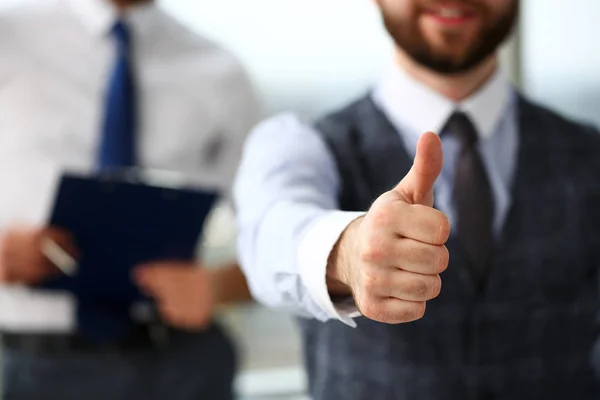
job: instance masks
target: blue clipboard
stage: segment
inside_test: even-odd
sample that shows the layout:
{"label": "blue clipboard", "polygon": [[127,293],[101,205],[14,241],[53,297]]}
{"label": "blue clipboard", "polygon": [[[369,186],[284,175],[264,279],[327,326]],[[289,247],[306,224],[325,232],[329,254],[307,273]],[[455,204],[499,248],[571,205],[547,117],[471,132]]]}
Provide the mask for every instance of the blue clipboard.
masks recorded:
{"label": "blue clipboard", "polygon": [[149,184],[131,174],[125,178],[112,176],[80,176],[72,174],[64,174],[60,181],[49,224],[66,230],[73,235],[80,254],[77,271],[72,276],[62,275],[45,282],[41,287],[52,290],[69,290],[77,298],[100,303],[129,303],[145,299],[132,280],[132,269],[142,263],[162,260],[189,261],[195,259],[199,241],[202,235],[204,224],[218,197],[217,192],[183,187],[173,187]]}

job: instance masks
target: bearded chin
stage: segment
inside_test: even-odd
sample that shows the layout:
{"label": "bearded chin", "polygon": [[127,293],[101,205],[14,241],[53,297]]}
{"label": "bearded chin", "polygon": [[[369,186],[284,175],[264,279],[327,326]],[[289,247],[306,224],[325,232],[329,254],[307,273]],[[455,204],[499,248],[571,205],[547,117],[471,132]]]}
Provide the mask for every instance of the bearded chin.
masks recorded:
{"label": "bearded chin", "polygon": [[448,75],[454,75],[463,74],[470,71],[475,68],[494,53],[496,47],[481,48],[466,54],[459,58],[455,56],[435,54],[434,50],[429,49],[417,50],[408,54],[416,63],[426,68],[439,74]]}
{"label": "bearded chin", "polygon": [[518,17],[519,2],[516,1],[510,11],[495,22],[493,26],[488,27],[480,33],[478,41],[474,43],[459,57],[447,54],[440,54],[430,46],[414,23],[399,22],[389,18],[383,12],[383,22],[388,32],[399,48],[418,64],[439,74],[452,75],[465,73],[475,68],[495,53],[500,46],[510,35]]}

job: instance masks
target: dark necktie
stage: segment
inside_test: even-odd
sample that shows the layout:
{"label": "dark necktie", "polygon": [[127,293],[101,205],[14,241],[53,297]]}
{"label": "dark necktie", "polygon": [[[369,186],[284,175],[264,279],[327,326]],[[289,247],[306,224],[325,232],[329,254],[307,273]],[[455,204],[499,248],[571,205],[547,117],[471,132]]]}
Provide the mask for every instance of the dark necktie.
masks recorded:
{"label": "dark necktie", "polygon": [[[131,65],[131,38],[129,29],[124,22],[118,20],[112,31],[112,36],[115,41],[116,55],[113,68],[110,74],[106,92],[105,112],[99,146],[97,165],[98,171],[102,173],[118,171],[124,168],[135,166],[136,162],[135,152],[136,122],[135,82]],[[129,304],[107,304],[81,297],[78,299],[77,318],[79,331],[89,339],[100,342],[113,342],[124,338],[132,327],[132,322],[129,316]]]}
{"label": "dark necktie", "polygon": [[131,37],[129,29],[124,22],[118,21],[111,32],[116,44],[116,56],[115,63],[110,76],[106,92],[105,103],[105,111],[98,156],[98,170],[103,171],[115,170],[135,166],[136,162],[135,151],[135,143],[137,123],[136,118],[136,91],[130,56],[131,52]]}
{"label": "dark necktie", "polygon": [[457,215],[457,230],[459,238],[473,266],[475,278],[481,281],[485,275],[493,245],[493,229],[494,201],[491,188],[483,162],[477,147],[478,136],[475,127],[465,113],[455,112],[448,120],[445,131],[458,139],[461,145],[461,149],[456,162],[453,195],[453,199]]}

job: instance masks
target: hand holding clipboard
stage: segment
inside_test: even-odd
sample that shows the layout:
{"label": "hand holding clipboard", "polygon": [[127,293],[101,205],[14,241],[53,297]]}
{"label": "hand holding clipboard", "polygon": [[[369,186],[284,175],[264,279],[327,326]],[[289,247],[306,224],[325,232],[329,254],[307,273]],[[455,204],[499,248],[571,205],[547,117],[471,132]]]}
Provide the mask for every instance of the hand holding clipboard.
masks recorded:
{"label": "hand holding clipboard", "polygon": [[95,301],[130,302],[145,298],[131,279],[132,268],[145,263],[163,260],[190,261],[195,258],[198,242],[202,235],[204,223],[218,197],[217,192],[167,185],[150,183],[145,179],[136,179],[116,177],[89,177],[73,175],[64,175],[60,183],[49,224],[70,232],[74,237],[81,255],[77,262],[63,249],[50,241],[46,241],[43,246],[44,252],[66,275],[43,284],[47,289],[69,290],[77,297],[84,297]]}

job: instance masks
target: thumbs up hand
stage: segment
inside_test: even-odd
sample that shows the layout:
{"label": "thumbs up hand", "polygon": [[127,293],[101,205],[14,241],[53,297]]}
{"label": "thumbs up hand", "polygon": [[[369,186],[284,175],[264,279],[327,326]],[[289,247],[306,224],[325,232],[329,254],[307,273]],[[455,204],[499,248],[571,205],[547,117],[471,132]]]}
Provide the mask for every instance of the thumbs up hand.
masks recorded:
{"label": "thumbs up hand", "polygon": [[450,223],[444,214],[433,208],[433,186],[442,169],[443,157],[441,142],[438,136],[430,132],[420,138],[413,167],[398,185],[378,198],[364,217],[353,222],[341,236],[332,253],[328,263],[327,277],[330,294],[352,293],[358,308],[365,317],[384,323],[398,323],[414,321],[423,317],[427,301],[439,296],[441,288],[440,273],[446,269],[449,261],[448,249],[444,246],[450,234]]}

